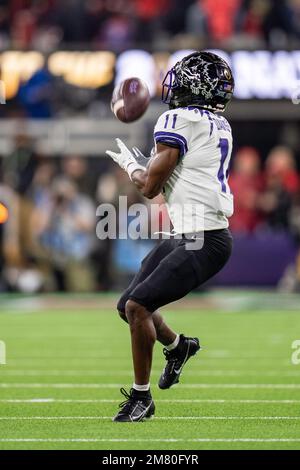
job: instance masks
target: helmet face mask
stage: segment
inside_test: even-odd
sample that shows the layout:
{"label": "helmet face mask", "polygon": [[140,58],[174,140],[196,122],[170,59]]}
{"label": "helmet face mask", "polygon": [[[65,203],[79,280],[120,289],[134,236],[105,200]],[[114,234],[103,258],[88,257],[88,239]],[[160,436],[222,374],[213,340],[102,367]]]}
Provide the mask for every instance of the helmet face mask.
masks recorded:
{"label": "helmet face mask", "polygon": [[162,83],[162,101],[167,104],[170,105],[170,104],[172,97],[173,91],[176,86],[174,82],[175,82],[175,77],[174,66],[172,69],[168,71]]}
{"label": "helmet face mask", "polygon": [[185,57],[180,61],[168,72],[163,81],[162,98],[163,102],[169,105],[171,109],[193,105],[216,112],[221,112],[225,110],[226,106],[232,98],[234,86],[234,81],[231,70],[226,62],[221,58],[215,54],[207,52],[197,52]]}

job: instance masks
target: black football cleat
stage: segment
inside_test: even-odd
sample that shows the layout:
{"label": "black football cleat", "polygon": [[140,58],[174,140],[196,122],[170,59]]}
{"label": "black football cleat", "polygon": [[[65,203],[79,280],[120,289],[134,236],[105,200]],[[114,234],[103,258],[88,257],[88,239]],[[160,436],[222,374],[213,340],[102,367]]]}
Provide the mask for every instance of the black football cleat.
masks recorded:
{"label": "black football cleat", "polygon": [[179,382],[180,375],[185,364],[188,361],[190,357],[194,356],[200,348],[199,339],[186,337],[181,333],[179,343],[177,347],[173,350],[169,351],[165,348],[163,351],[166,358],[167,362],[166,366],[163,371],[158,384],[160,389],[168,389],[173,385]]}
{"label": "black football cleat", "polygon": [[129,394],[124,388],[119,389],[126,399],[124,402],[120,403],[119,407],[121,408],[117,415],[113,419],[114,422],[139,422],[144,420],[149,419],[154,415],[155,411],[155,406],[150,392],[139,392],[133,389],[131,389]]}

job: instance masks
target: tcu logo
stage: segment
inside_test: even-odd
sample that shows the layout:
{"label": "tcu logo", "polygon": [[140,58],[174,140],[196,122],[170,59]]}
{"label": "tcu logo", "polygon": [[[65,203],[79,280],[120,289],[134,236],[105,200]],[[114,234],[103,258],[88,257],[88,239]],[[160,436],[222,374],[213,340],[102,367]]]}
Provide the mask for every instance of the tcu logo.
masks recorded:
{"label": "tcu logo", "polygon": [[137,92],[138,82],[133,80],[130,82],[129,91],[131,93],[135,93]]}

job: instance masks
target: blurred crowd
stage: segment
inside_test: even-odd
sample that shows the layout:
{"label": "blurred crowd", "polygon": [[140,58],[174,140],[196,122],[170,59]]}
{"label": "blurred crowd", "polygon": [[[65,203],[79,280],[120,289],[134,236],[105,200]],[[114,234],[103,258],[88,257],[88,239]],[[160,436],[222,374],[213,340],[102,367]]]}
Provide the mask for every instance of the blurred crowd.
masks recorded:
{"label": "blurred crowd", "polygon": [[[126,194],[128,198],[128,205],[138,202],[149,204],[135,189],[123,171],[105,159],[72,155],[50,158],[39,155],[33,150],[32,142],[23,135],[18,135],[13,153],[1,160],[0,199],[9,209],[10,216],[6,224],[0,224],[2,271],[2,289],[19,290],[26,292],[60,290],[84,291],[105,290],[118,287],[124,277],[132,275],[138,267],[141,258],[156,241],[150,240],[99,240],[96,236],[96,225],[100,218],[95,216],[98,204],[110,203],[118,209],[119,196]],[[290,233],[296,242],[300,243],[300,179],[292,149],[285,146],[276,146],[270,151],[262,166],[262,157],[254,147],[241,147],[234,155],[230,180],[231,189],[235,197],[235,213],[229,222],[233,234],[251,234],[269,231]],[[151,202],[162,202],[160,198]],[[164,211],[161,216],[168,217]]]}
{"label": "blurred crowd", "polygon": [[181,41],[192,44],[195,39],[199,48],[199,40],[206,47],[217,46],[221,44],[223,48],[240,46],[247,47],[258,47],[266,45],[277,48],[299,43],[300,37],[300,0],[137,0],[0,0],[0,47],[29,48],[49,50],[88,43],[90,47],[122,50],[137,44],[157,47],[166,41],[170,46],[170,41]]}
{"label": "blurred crowd", "polygon": [[[124,273],[125,282],[136,270],[142,257],[151,247],[152,241],[141,242],[112,240],[108,238],[100,239],[96,236],[96,225],[102,217],[96,217],[96,209],[100,204],[109,203],[118,211],[119,195],[127,195],[129,205],[138,202],[145,202],[129,180],[125,173],[105,158],[81,157],[76,155],[58,156],[51,158],[39,155],[34,149],[33,143],[26,135],[19,135],[16,139],[14,152],[0,160],[0,293],[3,289],[31,292],[43,290],[50,291],[80,291],[107,290],[118,285]],[[1,219],[1,207],[7,207],[9,215],[8,220]],[[113,271],[118,270],[118,277]]]}
{"label": "blurred crowd", "polygon": [[238,150],[233,162],[233,167],[230,178],[230,186],[235,198],[235,213],[229,222],[233,232],[246,232],[250,233],[266,225],[275,230],[287,230],[294,233],[295,237],[300,237],[300,180],[294,155],[290,148],[283,146],[276,146],[271,151],[265,161],[264,169],[261,168],[261,157],[254,147],[244,147]]}

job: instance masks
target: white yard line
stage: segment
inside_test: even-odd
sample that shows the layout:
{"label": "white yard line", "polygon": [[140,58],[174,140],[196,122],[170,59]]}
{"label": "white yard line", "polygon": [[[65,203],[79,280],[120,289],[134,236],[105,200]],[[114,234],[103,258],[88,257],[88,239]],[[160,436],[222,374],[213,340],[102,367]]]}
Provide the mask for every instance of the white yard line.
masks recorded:
{"label": "white yard line", "polygon": [[[0,388],[18,388],[22,389],[33,388],[73,389],[77,388],[82,389],[82,388],[91,389],[106,389],[122,387],[124,384],[116,383],[17,383],[11,382],[13,383],[0,383]],[[206,383],[196,383],[194,384],[180,384],[180,389],[300,389],[300,384],[260,384],[220,383],[222,384],[214,383],[210,384]]]}
{"label": "white yard line", "polygon": [[[100,370],[72,370],[58,369],[52,370],[38,369],[25,369],[5,370],[2,371],[4,376],[41,376],[45,377],[50,376],[119,376],[117,375],[126,376],[132,376],[132,370],[114,370],[110,371]],[[252,375],[274,377],[280,376],[289,377],[299,377],[299,370],[281,371],[274,370],[272,371],[250,370],[198,370],[193,371],[193,370],[184,371],[184,375],[189,376],[247,376]],[[155,374],[160,374],[162,369],[156,369],[152,371]]]}
{"label": "white yard line", "polygon": [[[185,404],[183,403],[199,404],[203,403],[210,404],[278,404],[282,405],[287,404],[300,404],[300,400],[290,400],[246,399],[175,399],[156,399],[155,402],[160,403],[176,403]],[[35,398],[31,399],[0,399],[0,403],[15,404],[43,404],[62,403],[66,404],[79,403],[91,404],[110,403],[119,403],[121,399],[67,399],[45,398]]]}
{"label": "white yard line", "polygon": [[[156,420],[220,420],[224,421],[233,420],[300,420],[300,416],[159,416],[154,418]],[[0,417],[0,420],[11,421],[26,420],[30,421],[39,420],[44,421],[50,420],[54,421],[59,420],[100,420],[112,420],[112,416],[10,416]]]}
{"label": "white yard line", "polygon": [[180,438],[152,439],[137,439],[115,438],[111,439],[107,438],[46,438],[1,438],[0,442],[14,443],[19,442],[36,442],[45,443],[49,442],[54,443],[79,442],[86,443],[92,443],[123,442],[125,443],[132,442],[136,443],[141,442],[147,443],[158,442],[189,442],[200,443],[219,442],[221,443],[226,442],[230,443],[247,442],[259,443],[284,442],[300,442],[300,438],[204,438],[184,439]]}
{"label": "white yard line", "polygon": [[[53,366],[60,362],[67,362],[67,366],[71,363],[76,365],[79,364],[82,368],[88,361],[92,363],[92,367],[94,367],[94,363],[101,366],[101,361],[108,359],[111,361],[116,361],[119,363],[125,363],[126,367],[130,367],[130,363],[127,357],[121,356],[112,356],[110,351],[100,356],[92,355],[88,355],[83,351],[82,356],[67,356],[69,355],[61,356],[60,355],[54,356],[43,356],[39,355],[35,356],[15,356],[10,358],[9,363],[12,365],[19,366],[25,364],[37,366],[43,366],[50,362],[54,362]],[[266,363],[272,366],[274,360],[276,365],[286,366],[290,364],[289,360],[282,359],[282,356],[278,357],[271,356],[269,357],[263,356],[263,352],[254,356],[241,356],[238,354],[229,354],[219,355],[207,354],[200,358],[206,361],[215,361],[220,366],[219,361],[230,360],[230,364],[234,361],[241,362],[244,364],[250,359],[259,359],[259,364]]]}

